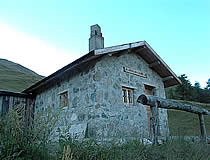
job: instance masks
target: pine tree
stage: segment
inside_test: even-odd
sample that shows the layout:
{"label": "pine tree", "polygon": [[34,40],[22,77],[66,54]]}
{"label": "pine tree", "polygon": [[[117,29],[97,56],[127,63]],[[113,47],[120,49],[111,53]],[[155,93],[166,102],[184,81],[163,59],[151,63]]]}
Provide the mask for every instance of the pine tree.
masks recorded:
{"label": "pine tree", "polygon": [[202,91],[200,83],[196,81],[193,87],[193,91],[192,89],[193,93],[192,91],[193,97],[193,101],[195,101],[200,102],[201,100],[201,93]]}
{"label": "pine tree", "polygon": [[207,85],[206,88],[204,88],[210,90],[210,77],[207,82],[206,81]]}
{"label": "pine tree", "polygon": [[179,76],[180,81],[181,79],[182,84],[176,87],[176,92],[178,96],[179,99],[184,100],[191,100],[193,99],[192,92],[192,86],[189,80],[188,80],[186,75],[185,74],[181,74],[183,75]]}
{"label": "pine tree", "polygon": [[210,103],[210,77],[208,80],[207,85],[205,89],[202,89],[200,83],[196,81],[193,87],[188,79],[188,77],[184,74],[183,74],[178,78],[181,80],[182,84],[180,85],[171,87],[166,89],[166,94],[167,98],[174,99],[179,99],[184,100],[195,101],[203,103]]}

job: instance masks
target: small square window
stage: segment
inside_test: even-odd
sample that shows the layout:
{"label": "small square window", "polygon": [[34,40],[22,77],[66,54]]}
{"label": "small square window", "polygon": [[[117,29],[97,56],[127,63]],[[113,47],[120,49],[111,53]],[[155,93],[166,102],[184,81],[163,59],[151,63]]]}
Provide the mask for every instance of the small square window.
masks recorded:
{"label": "small square window", "polygon": [[123,101],[125,104],[133,104],[133,89],[126,87],[122,87],[122,91]]}
{"label": "small square window", "polygon": [[67,92],[60,93],[60,105],[61,107],[65,107],[68,106],[68,92],[66,91]]}

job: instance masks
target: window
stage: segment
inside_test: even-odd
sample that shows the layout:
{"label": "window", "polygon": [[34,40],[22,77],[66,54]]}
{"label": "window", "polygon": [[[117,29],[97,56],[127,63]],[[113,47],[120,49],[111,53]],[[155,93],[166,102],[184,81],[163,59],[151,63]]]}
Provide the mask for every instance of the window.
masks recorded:
{"label": "window", "polygon": [[145,91],[144,91],[146,95],[155,95],[154,91],[155,92],[154,88],[155,90],[155,87],[153,86],[144,84]]}
{"label": "window", "polygon": [[133,104],[133,89],[126,87],[122,87],[122,91],[123,101],[125,104]]}
{"label": "window", "polygon": [[62,107],[64,107],[68,106],[68,92],[66,91],[62,93],[60,93],[60,106]]}

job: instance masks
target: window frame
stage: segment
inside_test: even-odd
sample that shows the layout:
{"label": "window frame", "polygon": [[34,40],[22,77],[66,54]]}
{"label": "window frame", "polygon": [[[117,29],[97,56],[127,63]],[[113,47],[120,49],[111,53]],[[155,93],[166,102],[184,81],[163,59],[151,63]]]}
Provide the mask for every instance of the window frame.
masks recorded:
{"label": "window frame", "polygon": [[68,101],[68,91],[66,91],[68,90],[64,91],[60,93],[59,92],[60,104],[59,106],[63,108],[66,107],[68,107],[69,102]]}
{"label": "window frame", "polygon": [[124,99],[122,99],[124,104],[129,105],[133,105],[134,103],[134,88],[133,88],[122,86],[122,92],[121,90],[122,94],[122,98]]}
{"label": "window frame", "polygon": [[156,94],[155,90],[156,88],[156,86],[149,84],[144,84],[144,93],[146,90],[150,90],[151,91],[153,96],[157,95]]}

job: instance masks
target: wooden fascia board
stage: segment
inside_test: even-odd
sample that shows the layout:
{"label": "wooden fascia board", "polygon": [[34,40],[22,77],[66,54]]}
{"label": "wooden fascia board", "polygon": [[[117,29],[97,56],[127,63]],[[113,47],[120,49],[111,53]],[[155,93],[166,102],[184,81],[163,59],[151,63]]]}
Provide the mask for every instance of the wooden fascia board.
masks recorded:
{"label": "wooden fascia board", "polygon": [[170,76],[166,77],[162,79],[163,81],[164,82],[170,80],[174,78],[173,76]]}
{"label": "wooden fascia board", "polygon": [[154,67],[158,65],[160,65],[160,61],[156,61],[150,64],[149,65],[150,68]]}
{"label": "wooden fascia board", "polygon": [[131,43],[120,45],[109,47],[108,47],[101,49],[94,50],[95,55],[101,55],[111,53],[120,51],[128,49],[130,49],[142,46],[144,45],[144,41],[141,41],[137,42]]}
{"label": "wooden fascia board", "polygon": [[0,90],[0,96],[9,96],[20,97],[25,98],[29,98],[32,97],[28,94],[17,92],[8,91]]}
{"label": "wooden fascia board", "polygon": [[182,84],[181,80],[176,76],[176,75],[169,67],[157,53],[151,48],[149,44],[145,41],[145,45],[153,54],[158,60],[159,61],[163,64],[163,65],[169,72],[176,80],[179,84]]}

